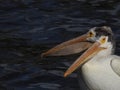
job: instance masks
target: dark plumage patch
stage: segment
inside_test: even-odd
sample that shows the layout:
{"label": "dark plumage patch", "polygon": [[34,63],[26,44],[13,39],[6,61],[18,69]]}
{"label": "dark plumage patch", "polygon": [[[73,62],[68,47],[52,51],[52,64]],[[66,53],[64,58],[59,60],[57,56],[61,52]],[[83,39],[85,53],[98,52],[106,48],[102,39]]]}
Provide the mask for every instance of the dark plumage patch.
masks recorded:
{"label": "dark plumage patch", "polygon": [[115,41],[113,34],[113,33],[110,27],[106,26],[101,26],[103,27],[96,27],[95,29],[96,35],[99,39],[100,36],[108,36],[108,42],[111,42],[113,45],[113,52],[114,54],[115,46],[116,46]]}
{"label": "dark plumage patch", "polygon": [[97,37],[104,36],[108,36],[109,37],[108,41],[112,41],[113,39],[113,33],[110,27],[104,26],[102,27],[96,27],[95,29],[96,35]]}

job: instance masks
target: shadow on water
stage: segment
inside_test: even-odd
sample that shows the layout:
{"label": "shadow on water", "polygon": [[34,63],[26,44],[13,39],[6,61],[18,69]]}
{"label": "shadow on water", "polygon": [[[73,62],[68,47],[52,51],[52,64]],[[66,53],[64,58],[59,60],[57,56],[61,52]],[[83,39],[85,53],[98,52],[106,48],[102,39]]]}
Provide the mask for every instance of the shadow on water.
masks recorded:
{"label": "shadow on water", "polygon": [[120,42],[120,33],[119,29],[120,21],[119,13],[120,9],[120,2],[117,0],[103,0],[101,1],[95,0],[42,0],[1,0],[0,3],[0,60],[0,90],[57,90],[79,90],[78,82],[76,78],[76,72],[67,78],[63,78],[63,74],[70,64],[72,62],[76,59],[78,55],[63,57],[49,57],[41,59],[40,56],[41,53],[58,44],[59,43],[80,35],[86,32],[90,28],[96,26],[104,25],[108,25],[112,27],[113,31],[115,34],[117,43],[116,54],[120,55],[120,48],[119,50]]}

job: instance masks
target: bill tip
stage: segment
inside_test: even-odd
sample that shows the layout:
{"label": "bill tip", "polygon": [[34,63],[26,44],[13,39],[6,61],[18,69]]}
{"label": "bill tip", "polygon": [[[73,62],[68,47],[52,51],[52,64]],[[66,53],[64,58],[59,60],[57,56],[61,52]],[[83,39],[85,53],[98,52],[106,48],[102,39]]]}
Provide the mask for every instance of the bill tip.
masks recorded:
{"label": "bill tip", "polygon": [[68,73],[64,73],[64,77],[67,77],[69,74]]}
{"label": "bill tip", "polygon": [[45,53],[42,53],[40,56],[42,59],[45,55]]}

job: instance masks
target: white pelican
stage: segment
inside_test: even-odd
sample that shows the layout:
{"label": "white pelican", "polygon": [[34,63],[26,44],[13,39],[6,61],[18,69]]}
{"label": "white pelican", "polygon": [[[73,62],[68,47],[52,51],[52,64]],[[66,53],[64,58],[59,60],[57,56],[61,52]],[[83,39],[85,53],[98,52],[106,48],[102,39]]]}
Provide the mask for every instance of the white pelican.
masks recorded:
{"label": "white pelican", "polygon": [[[120,57],[115,55],[112,55],[114,50],[113,35],[112,31],[111,31],[110,27],[102,26],[104,27],[97,27],[93,28],[86,34],[82,36],[82,40],[81,37],[79,42],[84,41],[91,41],[95,43],[91,45],[87,45],[89,46],[84,49],[87,49],[89,47],[91,47],[83,53],[68,69],[65,73],[64,76],[65,77],[72,73],[75,69],[76,70],[79,66],[82,71],[83,76],[86,83],[90,90],[120,90]],[[58,52],[63,49],[64,51],[65,49],[64,45],[63,47],[62,45],[65,43],[61,44],[47,52],[42,54],[42,56],[47,55],[54,55],[55,52]],[[71,42],[67,40],[67,45],[69,45],[68,42]],[[72,42],[76,40],[72,39],[74,40]],[[92,31],[92,35],[91,33]],[[62,47],[62,49],[60,48]],[[81,49],[80,51],[82,51]],[[61,52],[60,53],[61,55]]]}

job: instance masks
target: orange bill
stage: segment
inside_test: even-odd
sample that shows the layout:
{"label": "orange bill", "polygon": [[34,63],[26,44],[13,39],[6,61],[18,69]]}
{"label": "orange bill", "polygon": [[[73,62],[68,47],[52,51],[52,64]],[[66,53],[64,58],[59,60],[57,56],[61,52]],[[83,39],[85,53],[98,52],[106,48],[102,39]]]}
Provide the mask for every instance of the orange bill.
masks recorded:
{"label": "orange bill", "polygon": [[87,40],[88,36],[89,35],[85,34],[83,35],[68,41],[62,43],[54,47],[46,52],[41,54],[42,58],[44,56],[57,56],[68,55],[78,53],[88,48],[92,45],[90,42],[84,42]]}
{"label": "orange bill", "polygon": [[91,47],[78,58],[68,69],[65,73],[64,76],[65,77],[72,73],[74,71],[79,67],[82,65],[95,55],[100,51],[106,48],[100,47],[98,46],[102,45],[98,42],[95,42]]}

